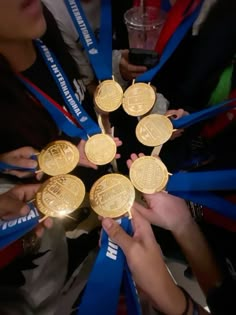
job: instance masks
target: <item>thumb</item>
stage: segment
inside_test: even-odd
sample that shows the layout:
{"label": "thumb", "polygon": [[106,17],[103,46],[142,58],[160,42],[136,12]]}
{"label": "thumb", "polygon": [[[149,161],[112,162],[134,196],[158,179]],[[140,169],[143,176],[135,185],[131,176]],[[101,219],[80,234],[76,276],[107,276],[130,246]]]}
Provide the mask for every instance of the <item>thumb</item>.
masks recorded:
{"label": "thumb", "polygon": [[107,218],[105,218],[104,220],[103,218],[102,224],[103,228],[111,239],[122,249],[125,254],[126,255],[129,251],[134,242],[134,241],[121,227],[118,223],[111,219]]}

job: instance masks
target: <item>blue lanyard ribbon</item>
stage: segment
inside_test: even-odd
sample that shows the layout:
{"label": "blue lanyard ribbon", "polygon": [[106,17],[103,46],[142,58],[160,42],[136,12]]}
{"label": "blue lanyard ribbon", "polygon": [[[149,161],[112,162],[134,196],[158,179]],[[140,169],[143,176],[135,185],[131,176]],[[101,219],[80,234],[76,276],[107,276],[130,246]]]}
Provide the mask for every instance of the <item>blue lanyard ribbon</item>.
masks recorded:
{"label": "blue lanyard ribbon", "polygon": [[0,221],[0,249],[6,247],[23,236],[36,227],[39,222],[39,215],[37,210],[33,204],[29,202],[30,211],[27,215],[23,217],[19,217],[15,219],[7,221]]}
{"label": "blue lanyard ribbon", "polygon": [[191,201],[200,204],[209,208],[225,216],[235,220],[236,218],[236,205],[212,193],[212,191],[219,191],[236,190],[236,170],[221,170],[219,171],[197,172],[187,172],[189,173],[182,172],[175,174],[171,176],[167,185],[166,189],[169,193]]}
{"label": "blue lanyard ribbon", "polygon": [[[68,79],[65,74],[62,68],[54,55],[40,40],[36,40],[36,44],[51,74],[54,79],[63,98],[67,108],[72,115],[78,123],[83,128],[87,135],[91,135],[101,133],[101,130],[97,123],[92,120],[83,108],[81,104],[78,99],[77,99]],[[83,139],[87,139],[87,136],[83,135]]]}
{"label": "blue lanyard ribbon", "polygon": [[196,191],[209,191],[213,190],[215,191],[236,190],[236,170],[216,170],[218,171],[188,172],[180,172],[172,175],[169,179],[166,190],[169,191],[187,191],[191,192]]}
{"label": "blue lanyard ribbon", "polygon": [[187,115],[175,120],[173,118],[172,123],[175,129],[176,128],[185,128],[199,122],[217,115],[218,114],[222,113],[230,109],[236,108],[236,104],[232,105],[233,101],[234,103],[236,102],[236,98],[234,98],[220,103],[213,106],[194,113]]}
{"label": "blue lanyard ribbon", "polygon": [[9,164],[4,162],[0,162],[0,172],[3,172],[7,170],[17,170],[24,171],[35,172],[36,170],[36,168],[26,168],[14,165]]}
{"label": "blue lanyard ribbon", "polygon": [[125,267],[123,278],[124,287],[126,299],[127,310],[129,315],[142,315],[142,313],[138,295],[135,283],[134,282],[131,273],[127,264],[127,262],[125,262]]}
{"label": "blue lanyard ribbon", "polygon": [[[126,297],[130,300],[127,304],[129,310],[130,306],[133,312],[129,315],[138,315],[142,313],[134,313],[138,308],[138,301],[136,292],[130,272],[126,266],[126,262],[124,254],[120,248],[110,240],[107,234],[103,230],[101,244],[101,248],[98,255],[93,269],[91,273],[80,305],[78,311],[77,315],[92,315],[96,312],[96,315],[102,315],[107,314],[112,315],[116,315],[119,299],[121,286],[124,274],[125,273],[126,277],[125,284],[130,286],[125,290],[129,290],[130,295]],[[130,232],[130,220],[126,217],[121,219],[120,225],[125,231]],[[137,302],[134,302],[135,298]]]}
{"label": "blue lanyard ribbon", "polygon": [[18,76],[18,78],[24,85],[31,94],[34,95],[37,99],[44,107],[49,113],[56,124],[59,130],[63,131],[64,133],[73,138],[74,137],[78,137],[83,139],[87,139],[87,133],[82,129],[77,126],[70,120],[65,116],[65,114],[54,105],[53,101],[35,86],[25,78],[21,76]]}
{"label": "blue lanyard ribbon", "polygon": [[101,0],[101,20],[100,37],[100,41],[98,45],[98,43],[84,13],[81,3],[77,0],[64,0],[65,4],[73,22],[79,36],[82,44],[87,53],[88,57],[95,72],[98,80],[104,80],[112,77],[112,33],[111,10],[111,0]]}
{"label": "blue lanyard ribbon", "polygon": [[169,193],[179,197],[193,202],[206,207],[222,215],[231,219],[236,220],[236,205],[231,202],[224,199],[212,193],[206,192],[188,192],[180,191],[182,192],[174,191]]}
{"label": "blue lanyard ribbon", "polygon": [[201,2],[196,8],[192,14],[188,16],[187,17],[179,26],[168,42],[160,58],[159,62],[156,66],[144,73],[139,76],[134,80],[137,82],[151,82],[151,81],[156,74],[160,71],[163,66],[168,60],[176,49],[187,33],[188,31],[191,27],[198,16],[201,8]]}

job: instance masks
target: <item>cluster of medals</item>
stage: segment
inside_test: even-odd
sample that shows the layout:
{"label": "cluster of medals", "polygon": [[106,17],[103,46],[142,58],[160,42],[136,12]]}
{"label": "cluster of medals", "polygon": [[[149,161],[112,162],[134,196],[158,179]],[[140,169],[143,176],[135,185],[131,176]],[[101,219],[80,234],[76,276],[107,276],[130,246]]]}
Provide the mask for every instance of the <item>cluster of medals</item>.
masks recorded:
{"label": "cluster of medals", "polygon": [[[78,209],[83,201],[85,194],[85,188],[83,182],[78,178],[69,174],[79,163],[79,152],[77,147],[70,142],[61,140],[63,141],[55,141],[42,150],[38,156],[39,169],[52,177],[43,184],[36,195],[36,205],[40,212],[47,216],[60,217],[65,216]],[[149,194],[161,191],[166,187],[170,173],[169,174],[164,164],[158,158],[150,156],[145,156],[139,158],[133,162],[130,171],[130,179],[120,174],[109,174],[105,175],[96,181],[93,185],[90,192],[90,203],[93,210],[99,215],[106,217],[118,218],[128,213],[131,217],[131,208],[135,198],[135,188],[144,193]],[[94,98],[95,103],[102,111],[109,112],[114,111],[122,105],[127,114],[138,117],[143,116],[140,120],[136,128],[136,135],[139,141],[144,145],[153,147],[161,145],[169,139],[174,130],[171,121],[167,116],[156,114],[147,114],[152,108],[156,100],[156,93],[150,84],[142,83],[133,83],[124,93],[119,84],[112,79],[101,82],[98,86],[95,93]],[[91,136],[87,141],[85,145],[85,153],[89,161],[97,165],[103,165],[109,163],[114,159],[116,152],[116,145],[113,139],[108,135],[102,133]]]}

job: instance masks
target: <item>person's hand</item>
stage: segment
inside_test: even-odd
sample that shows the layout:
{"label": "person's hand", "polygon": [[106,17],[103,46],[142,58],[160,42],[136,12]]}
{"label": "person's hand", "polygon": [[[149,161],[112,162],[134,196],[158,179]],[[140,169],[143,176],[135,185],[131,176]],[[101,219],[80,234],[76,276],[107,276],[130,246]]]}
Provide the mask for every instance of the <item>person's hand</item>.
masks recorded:
{"label": "person's hand", "polygon": [[137,76],[147,71],[147,67],[143,66],[134,65],[129,63],[128,58],[129,50],[122,50],[122,53],[120,62],[119,66],[121,75],[123,79],[127,81],[135,79]]}
{"label": "person's hand", "polygon": [[[182,199],[171,195],[166,192],[159,192],[152,194],[143,194],[144,199],[146,203],[147,207],[145,207],[137,203],[134,203],[133,209],[138,212],[144,216],[151,224],[156,225],[169,230],[173,232],[185,226],[185,224],[192,222],[192,217],[186,202]],[[132,154],[130,159],[127,162],[127,166],[130,168],[132,164],[138,157],[136,154]],[[138,155],[143,157],[143,154]]]}
{"label": "person's hand", "polygon": [[[9,220],[14,219],[21,216],[26,216],[30,211],[30,209],[26,202],[31,200],[34,197],[40,186],[39,184],[25,185],[16,186],[4,193],[0,195],[0,219],[5,220]],[[40,224],[35,228],[35,232],[38,237],[41,237],[45,228],[50,228],[52,225],[52,218],[47,218]]]}
{"label": "person's hand", "polygon": [[[31,177],[35,175],[34,169],[36,169],[38,165],[37,161],[33,159],[32,160],[32,156],[36,154],[37,152],[34,148],[30,147],[23,147],[6,153],[0,154],[0,162],[3,162],[10,165],[15,166],[19,168],[23,168],[22,170],[18,169],[7,169],[3,171],[3,173],[8,174],[15,176],[19,178]],[[38,173],[36,176],[37,180],[41,178],[42,174]],[[32,171],[24,170],[25,169],[29,169],[27,168],[32,169]]]}
{"label": "person's hand", "polygon": [[[85,147],[86,141],[82,139],[81,140],[77,146],[78,150],[79,150],[80,156],[79,165],[86,167],[96,169],[94,170],[98,169],[98,166],[88,160],[85,153]],[[117,147],[121,146],[122,144],[121,140],[119,138],[115,137],[116,138],[113,138],[115,143]],[[117,153],[115,157],[116,159],[120,158],[120,154]]]}
{"label": "person's hand", "polygon": [[[189,113],[183,110],[184,109],[179,109],[177,110],[168,110],[165,115],[169,117],[172,117],[172,119],[178,119],[189,114]],[[170,139],[170,140],[174,140],[174,139],[179,137],[183,134],[184,130],[185,129],[176,129],[178,130],[174,131]]]}
{"label": "person's hand", "polygon": [[151,227],[148,221],[143,218],[138,212],[132,211],[132,221],[134,233],[133,237],[129,236],[120,226],[118,223],[111,219],[106,218],[102,220],[102,226],[112,240],[121,248],[125,255],[130,269],[138,288],[141,289],[147,298],[152,301],[155,307],[162,312],[166,314],[182,314],[185,308],[185,299],[182,293],[175,285],[164,263],[160,247],[157,243],[152,231]]}

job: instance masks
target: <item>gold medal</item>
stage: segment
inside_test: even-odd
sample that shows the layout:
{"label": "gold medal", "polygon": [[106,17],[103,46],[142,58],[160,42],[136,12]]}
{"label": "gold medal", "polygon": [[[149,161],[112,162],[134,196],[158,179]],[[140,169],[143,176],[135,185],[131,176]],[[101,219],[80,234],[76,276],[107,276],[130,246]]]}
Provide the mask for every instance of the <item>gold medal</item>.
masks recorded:
{"label": "gold medal", "polygon": [[166,116],[157,114],[151,114],[141,119],[136,127],[136,135],[138,140],[143,144],[147,146],[151,146],[152,147],[161,145],[168,141],[172,134],[174,130],[173,131],[173,126],[170,120]]}
{"label": "gold medal", "polygon": [[122,103],[123,93],[123,91],[120,85],[113,79],[114,80],[106,80],[100,83],[97,87],[94,96],[94,100],[99,109],[106,112],[110,112],[114,111],[119,108]]}
{"label": "gold medal", "polygon": [[47,174],[51,176],[66,174],[72,171],[77,165],[79,161],[79,152],[77,147],[71,143],[67,141],[62,140],[60,141],[55,141],[49,144],[42,150],[38,156],[38,161],[40,170]]}
{"label": "gold medal", "polygon": [[150,84],[144,83],[134,83],[125,91],[123,99],[123,107],[126,113],[127,113],[132,116],[141,116],[145,114],[150,111],[155,103],[156,98],[156,94],[154,90]]}
{"label": "gold medal", "polygon": [[118,174],[109,174],[102,177],[95,182],[92,187],[90,193],[90,202],[91,206],[95,212],[99,215],[103,217],[117,218],[129,213],[130,216],[130,210],[133,204],[135,197],[135,192],[134,188],[132,184],[128,178],[122,175]]}
{"label": "gold medal", "polygon": [[45,182],[40,188],[36,195],[36,206],[40,212],[46,216],[59,217],[65,216],[74,211],[80,206],[84,198],[85,194],[85,187],[82,181],[78,177],[71,175],[67,174],[65,175],[60,175],[52,177]]}
{"label": "gold medal", "polygon": [[129,173],[130,179],[135,188],[140,191],[144,193],[149,194],[162,191],[166,187],[167,181],[168,183],[169,174],[166,167],[161,160],[155,157],[149,156],[143,156],[134,161],[131,166]]}
{"label": "gold medal", "polygon": [[87,140],[85,146],[85,154],[89,161],[97,165],[104,165],[110,163],[115,157],[117,149],[116,145],[113,138],[110,136],[106,134],[96,134]]}

